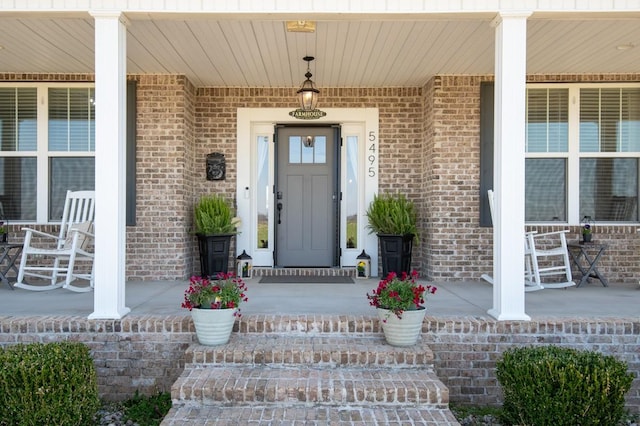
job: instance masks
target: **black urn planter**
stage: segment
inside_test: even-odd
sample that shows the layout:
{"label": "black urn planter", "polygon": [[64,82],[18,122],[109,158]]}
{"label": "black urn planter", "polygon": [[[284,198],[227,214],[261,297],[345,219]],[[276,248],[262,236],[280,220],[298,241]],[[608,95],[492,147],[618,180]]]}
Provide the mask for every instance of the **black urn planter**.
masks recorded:
{"label": "black urn planter", "polygon": [[230,244],[233,234],[215,235],[209,235],[197,234],[200,256],[201,277],[211,277],[215,278],[219,273],[228,273],[229,257]]}
{"label": "black urn planter", "polygon": [[380,245],[383,277],[385,277],[391,272],[395,272],[399,275],[403,272],[410,272],[413,242],[414,238],[414,234],[399,235],[377,234]]}

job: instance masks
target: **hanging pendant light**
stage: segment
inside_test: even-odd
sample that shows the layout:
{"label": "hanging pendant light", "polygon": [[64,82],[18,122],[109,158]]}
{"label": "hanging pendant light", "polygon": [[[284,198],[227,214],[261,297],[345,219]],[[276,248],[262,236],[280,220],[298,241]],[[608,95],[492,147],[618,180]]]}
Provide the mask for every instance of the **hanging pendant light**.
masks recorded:
{"label": "hanging pendant light", "polygon": [[314,60],[315,58],[311,56],[306,56],[302,59],[307,62],[307,71],[305,75],[306,79],[300,88],[297,92],[301,109],[305,111],[311,111],[315,110],[318,98],[319,90],[316,88],[315,84],[311,79],[312,75],[310,71],[310,62]]}

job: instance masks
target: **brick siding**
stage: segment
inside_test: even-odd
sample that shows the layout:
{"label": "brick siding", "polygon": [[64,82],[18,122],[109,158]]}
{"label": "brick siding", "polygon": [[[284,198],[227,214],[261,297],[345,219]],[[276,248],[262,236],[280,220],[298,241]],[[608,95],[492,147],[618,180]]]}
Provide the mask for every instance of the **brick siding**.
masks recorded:
{"label": "brick siding", "polygon": [[[435,356],[434,364],[436,375],[449,387],[450,401],[464,404],[485,405],[499,405],[502,400],[501,390],[495,375],[495,364],[505,350],[514,347],[545,345],[550,344],[584,350],[592,350],[625,361],[636,377],[627,396],[627,408],[636,413],[640,412],[640,356],[637,345],[640,333],[639,320],[610,319],[577,319],[551,318],[529,321],[497,321],[486,317],[463,318],[438,318],[426,316],[422,336]],[[188,314],[170,316],[154,315],[140,316],[130,315],[120,320],[91,320],[81,317],[0,317],[0,346],[21,343],[58,341],[66,340],[82,342],[89,346],[97,368],[99,393],[105,400],[122,400],[130,397],[137,391],[147,395],[169,390],[184,369],[185,351],[189,345],[197,341],[192,321]],[[381,334],[378,319],[373,317],[313,315],[302,316],[270,315],[254,315],[240,317],[235,326],[235,332],[256,334],[283,333],[294,336],[301,335],[331,334],[335,336]]]}
{"label": "brick siding", "polygon": [[[412,266],[430,280],[478,280],[481,274],[492,272],[492,228],[479,228],[479,130],[480,82],[492,80],[493,76],[435,76],[422,88],[322,88],[320,108],[379,108],[380,192],[402,192],[417,202],[419,210],[420,243],[416,248]],[[196,240],[193,234],[193,205],[202,194],[220,193],[234,199],[236,176],[236,108],[296,108],[295,88],[196,88],[182,75],[132,75],[128,78],[137,80],[137,179],[136,226],[127,228],[127,280],[162,280],[185,279],[199,270]],[[600,262],[600,270],[613,282],[635,282],[640,274],[640,243],[635,226],[600,226],[596,225],[596,239],[610,246]],[[640,74],[622,75],[531,75],[528,82],[627,82],[640,80]],[[25,74],[0,74],[0,81],[93,81],[93,75]],[[205,157],[212,152],[224,153],[226,160],[226,180],[208,182],[205,177]],[[570,239],[578,239],[578,227],[572,227]],[[561,227],[540,227],[531,229],[566,229]],[[19,232],[18,227],[11,225],[11,232]]]}

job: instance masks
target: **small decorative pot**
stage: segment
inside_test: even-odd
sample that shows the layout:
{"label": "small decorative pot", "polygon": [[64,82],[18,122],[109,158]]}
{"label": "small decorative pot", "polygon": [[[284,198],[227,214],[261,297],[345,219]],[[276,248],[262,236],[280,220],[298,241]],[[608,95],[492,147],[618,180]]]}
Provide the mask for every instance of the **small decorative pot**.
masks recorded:
{"label": "small decorative pot", "polygon": [[395,315],[393,311],[381,308],[377,308],[378,316],[387,342],[391,345],[400,347],[411,346],[415,344],[422,330],[423,320],[426,314],[426,309],[423,307],[417,310],[404,311],[400,319]]}
{"label": "small decorative pot", "polygon": [[591,242],[592,240],[592,234],[588,233],[590,234],[582,234],[583,238],[583,242]]}
{"label": "small decorative pot", "polygon": [[212,346],[226,344],[229,340],[235,321],[235,309],[202,309],[194,308],[191,312],[198,340],[203,345]]}

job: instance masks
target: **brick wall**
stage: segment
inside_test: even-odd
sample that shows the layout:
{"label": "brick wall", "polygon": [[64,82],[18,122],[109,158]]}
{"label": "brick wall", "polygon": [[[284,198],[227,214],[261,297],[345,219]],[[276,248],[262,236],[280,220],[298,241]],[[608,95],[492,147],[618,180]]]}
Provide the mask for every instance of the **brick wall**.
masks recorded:
{"label": "brick wall", "polygon": [[433,128],[425,144],[432,159],[431,175],[428,180],[430,186],[427,216],[429,241],[425,258],[430,279],[437,280],[461,280],[476,279],[490,268],[492,259],[486,245],[491,239],[491,234],[479,226],[479,145],[480,101],[479,94],[480,84],[487,77],[473,76],[437,76],[429,83],[432,93],[430,118],[433,122]]}
{"label": "brick wall", "polygon": [[423,331],[429,330],[423,336],[428,340],[436,358],[435,365],[436,374],[448,386],[452,401],[476,405],[496,405],[502,402],[501,390],[495,375],[495,364],[505,350],[515,347],[554,345],[598,352],[604,355],[610,355],[627,363],[629,371],[637,375],[627,396],[627,406],[634,412],[640,412],[640,356],[637,345],[639,336],[640,324],[637,320],[607,319],[556,319],[536,320],[527,322],[511,321],[500,322],[484,318],[472,318],[451,320],[431,318],[427,318]]}
{"label": "brick wall", "polygon": [[[435,76],[423,88],[322,88],[320,108],[379,108],[380,192],[402,192],[417,202],[419,210],[420,242],[415,251],[413,266],[430,280],[475,280],[492,269],[492,229],[479,227],[479,134],[480,82],[491,80],[493,76]],[[127,228],[127,280],[183,279],[199,271],[197,247],[193,231],[193,205],[202,194],[221,193],[234,199],[236,175],[247,171],[236,171],[236,108],[296,108],[295,88],[196,88],[182,75],[133,75],[128,78],[138,80],[137,155],[137,225]],[[596,224],[597,240],[610,245],[600,264],[602,272],[612,281],[636,282],[640,273],[640,243],[635,226],[600,226]],[[571,75],[531,75],[528,82],[639,81],[640,75]],[[62,75],[0,74],[0,81],[93,81],[93,75]],[[226,157],[227,175],[224,181],[207,181],[205,177],[205,157],[212,152],[222,152]],[[578,227],[571,229],[571,239],[578,239]],[[565,229],[541,227],[532,229]],[[20,231],[13,225],[11,232]]]}
{"label": "brick wall", "polygon": [[[428,316],[423,325],[423,338],[427,341],[435,356],[434,366],[437,376],[448,386],[452,402],[479,405],[497,405],[501,403],[501,390],[495,375],[495,364],[505,350],[514,347],[545,345],[551,344],[585,350],[592,350],[625,361],[636,377],[627,396],[627,407],[634,412],[640,412],[640,354],[638,350],[640,324],[638,320],[613,319],[574,319],[552,318],[530,321],[496,321],[486,317],[463,318],[437,318]],[[18,343],[45,342],[67,340],[83,342],[89,346],[97,368],[99,393],[106,400],[121,400],[132,396],[136,390],[148,395],[161,391],[168,391],[184,369],[186,348],[197,341],[190,315],[186,314],[171,316],[140,316],[130,315],[120,320],[88,320],[82,317],[0,317],[0,346]],[[362,335],[381,334],[378,319],[373,317],[332,316],[292,316],[269,315],[265,316],[244,316],[237,320],[235,332],[264,334],[269,333],[305,334],[332,333],[337,336],[353,333]]]}
{"label": "brick wall", "polygon": [[185,279],[188,275],[193,256],[192,243],[193,238],[190,234],[193,169],[194,131],[194,111],[195,89],[183,76],[143,75],[131,77],[137,79],[137,113],[136,188],[137,192],[136,209],[136,226],[127,228],[127,280]]}
{"label": "brick wall", "polygon": [[[492,273],[493,252],[492,228],[479,228],[479,136],[480,82],[493,80],[493,76],[435,76],[425,87],[425,131],[423,156],[426,160],[423,180],[424,184],[423,192],[428,195],[423,206],[421,221],[426,244],[421,250],[420,255],[426,277],[434,281],[477,280],[484,273]],[[640,263],[640,243],[635,226],[605,226],[596,224],[597,241],[609,245],[599,264],[599,270],[612,282],[637,282],[639,274],[638,267]],[[528,75],[528,82],[627,82],[640,80],[640,74],[626,75],[607,74],[597,75],[568,74],[564,75]],[[527,227],[540,232],[570,229],[569,240],[579,240],[579,227],[554,226]]]}
{"label": "brick wall", "polygon": [[[421,192],[422,161],[420,155],[422,140],[422,90],[418,88],[362,88],[322,88],[320,103],[320,108],[379,108],[380,119],[379,132],[379,160],[381,164],[379,186],[381,191],[403,192],[414,200],[419,201]],[[242,171],[236,171],[236,108],[297,108],[295,88],[252,89],[244,88],[202,88],[197,90],[196,121],[196,172],[193,184],[195,188],[194,203],[201,194],[212,193],[224,193],[232,199],[235,195],[236,174]],[[220,152],[224,154],[227,162],[227,178],[223,181],[205,181],[204,157],[210,152]],[[193,271],[199,271],[198,258],[194,257]],[[419,267],[421,259],[417,258],[414,266]]]}

